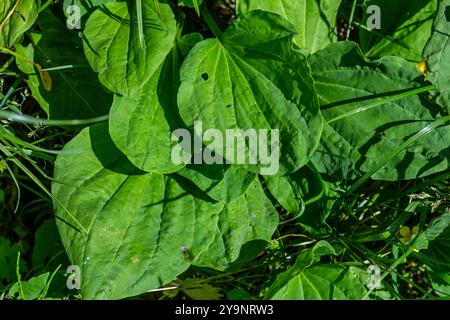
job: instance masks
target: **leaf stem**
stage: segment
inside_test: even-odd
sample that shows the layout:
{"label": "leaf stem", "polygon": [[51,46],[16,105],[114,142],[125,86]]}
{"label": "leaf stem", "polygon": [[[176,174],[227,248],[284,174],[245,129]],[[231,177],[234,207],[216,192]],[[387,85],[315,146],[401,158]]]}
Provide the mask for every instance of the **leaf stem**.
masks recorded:
{"label": "leaf stem", "polygon": [[200,7],[200,11],[201,15],[214,35],[222,42],[223,38],[223,34],[212,16],[207,8],[206,3],[203,3]]}
{"label": "leaf stem", "polygon": [[5,111],[0,111],[0,118],[4,118],[8,119],[12,121],[19,122],[35,124],[39,125],[58,126],[74,126],[92,124],[102,122],[108,120],[109,115],[105,115],[93,118],[87,119],[60,120],[50,120],[42,119],[27,115],[16,114],[16,113]]}
{"label": "leaf stem", "polygon": [[349,40],[352,26],[353,21],[354,17],[355,10],[357,5],[357,0],[354,0],[352,7],[352,8],[348,24],[348,27],[346,35],[346,40]]}
{"label": "leaf stem", "polygon": [[[144,34],[143,21],[143,15],[142,0],[136,0],[136,6],[137,20],[138,28],[139,42],[142,49],[145,49],[146,45],[145,44]],[[158,0],[155,1],[158,2]]]}

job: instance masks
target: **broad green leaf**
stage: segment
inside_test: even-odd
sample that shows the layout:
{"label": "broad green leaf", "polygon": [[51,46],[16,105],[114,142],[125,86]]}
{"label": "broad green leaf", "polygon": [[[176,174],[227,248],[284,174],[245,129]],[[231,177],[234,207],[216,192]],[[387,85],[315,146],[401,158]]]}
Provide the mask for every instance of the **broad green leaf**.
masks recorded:
{"label": "broad green leaf", "polygon": [[33,300],[37,299],[46,287],[51,273],[45,273],[35,277],[34,277],[27,281],[21,281],[22,284],[16,283],[9,289],[8,295],[13,297],[16,296],[24,300]]}
{"label": "broad green leaf", "polygon": [[61,245],[56,226],[54,218],[44,222],[37,230],[35,234],[35,238],[33,250],[32,255],[32,262],[34,267],[42,266],[49,260],[53,258],[63,250]]}
{"label": "broad green leaf", "polygon": [[212,286],[211,284],[205,282],[198,278],[194,278],[192,279],[187,279],[178,284],[181,288],[180,290],[192,300],[220,300],[223,296],[220,289]]}
{"label": "broad green leaf", "polygon": [[275,300],[359,300],[363,299],[367,292],[365,285],[367,278],[367,274],[365,270],[352,266],[346,267],[335,264],[322,264],[305,269],[294,277],[271,298]]}
{"label": "broad green leaf", "polygon": [[[194,258],[203,247],[202,243],[208,242],[210,236],[194,228],[197,224],[203,224],[208,217],[211,224],[211,215],[219,213],[224,204],[209,205],[190,196],[171,179],[155,174],[142,174],[129,163],[124,156],[114,149],[105,125],[98,125],[85,130],[65,147],[66,151],[78,152],[80,154],[60,156],[56,162],[55,179],[63,184],[53,184],[52,193],[86,229],[88,234],[78,231],[66,223],[58,223],[62,240],[71,261],[82,268],[82,296],[86,299],[117,299],[139,294],[151,289],[158,288],[174,279],[178,275],[187,269],[191,263],[190,257],[185,257],[180,250],[186,247]],[[56,205],[56,215],[74,225],[74,220],[60,207]]]}
{"label": "broad green leaf", "polygon": [[443,234],[447,230],[450,225],[450,212],[447,212],[439,216],[431,221],[429,226],[424,232],[419,235],[419,237],[415,243],[415,247],[418,249],[427,249],[430,243]]}
{"label": "broad green leaf", "polygon": [[444,272],[450,273],[450,253],[449,249],[450,239],[450,228],[447,228],[437,239],[431,242],[429,248],[422,253],[427,257],[422,260],[428,265],[435,271]]}
{"label": "broad green leaf", "polygon": [[278,224],[278,214],[271,202],[265,195],[258,178],[255,178],[252,183],[244,194],[235,200],[228,203],[214,220],[214,224],[205,224],[203,227],[208,229],[208,234],[214,234],[213,240],[208,243],[205,249],[194,262],[195,266],[207,267],[224,270],[239,258],[242,246],[250,241],[259,239],[269,241]]}
{"label": "broad green leaf", "polygon": [[130,96],[121,96],[115,95],[110,114],[110,134],[115,144],[128,158],[135,166],[149,172],[164,173],[176,172],[186,164],[175,164],[171,157],[172,150],[179,143],[171,140],[173,130],[177,128],[173,114],[177,114],[176,103],[171,103],[171,98],[176,96],[178,80],[171,77],[177,77],[177,69],[173,62],[170,58],[164,68],[160,68],[147,83],[144,87]]}
{"label": "broad green leaf", "polygon": [[266,294],[266,298],[272,299],[324,300],[341,300],[362,299],[367,292],[365,285],[367,278],[367,274],[364,270],[354,267],[345,267],[335,264],[317,264],[320,260],[322,256],[338,254],[334,248],[326,241],[320,241],[314,247],[303,252],[299,255],[293,266],[283,273],[279,275]]}
{"label": "broad green leaf", "polygon": [[117,2],[117,0],[64,0],[63,5],[64,12],[67,18],[68,17],[69,17],[78,13],[79,12],[72,11],[70,10],[69,6],[74,6],[78,7],[80,15],[80,17],[82,17],[88,13],[92,12],[93,11],[99,6],[106,3],[113,2]]}
{"label": "broad green leaf", "polygon": [[[350,179],[369,171],[388,154],[397,148],[411,136],[418,132],[439,117],[440,108],[427,104],[421,96],[406,94],[409,90],[419,87],[420,74],[413,64],[399,57],[385,57],[375,61],[370,61],[365,58],[356,44],[347,41],[333,44],[311,56],[309,60],[315,80],[324,118],[327,120],[322,137],[321,144],[311,160],[320,172],[339,177]],[[419,140],[374,174],[371,178],[392,181],[426,176],[447,169],[450,156],[450,133],[449,126],[442,126]],[[403,98],[388,102],[383,99],[404,93]],[[379,105],[363,110],[375,102]],[[355,114],[348,115],[351,111]]]}
{"label": "broad green leaf", "polygon": [[381,29],[375,29],[371,31],[361,29],[359,34],[361,49],[367,57],[378,58],[389,55],[398,56],[404,59],[419,62],[422,58],[422,52],[431,33],[432,25],[437,6],[437,0],[398,0],[394,1],[386,0],[369,0],[364,3],[363,11],[364,10],[363,22],[365,25],[371,14],[367,13],[367,7],[375,5],[379,7],[381,11]]}
{"label": "broad green leaf", "polygon": [[268,188],[271,193],[283,207],[290,213],[295,216],[301,214],[303,208],[306,204],[305,202],[313,201],[316,199],[320,199],[324,194],[323,184],[319,175],[306,166],[298,171],[288,176],[283,177],[271,176],[265,177]]}
{"label": "broad green leaf", "polygon": [[176,173],[176,177],[180,175],[181,179],[174,177],[187,191],[193,194],[197,191],[197,197],[203,197],[203,193],[205,194],[213,200],[229,202],[241,196],[249,187],[255,178],[255,174],[248,172],[246,166],[235,166],[215,164],[211,165],[193,165],[191,164],[180,170]]}
{"label": "broad green leaf", "polygon": [[99,73],[100,82],[110,90],[118,94],[130,96],[132,92],[142,88],[158,69],[172,48],[176,32],[176,21],[169,5],[163,1],[156,9],[154,1],[142,1],[143,30],[144,36],[143,46],[139,38],[136,10],[133,1],[128,4],[124,2],[116,2],[103,4],[94,11],[86,23],[83,43],[86,56],[93,69]]}
{"label": "broad green leaf", "polygon": [[[16,52],[26,59],[16,59],[18,67],[28,76],[27,82],[35,98],[51,119],[85,119],[108,114],[112,99],[112,95],[107,93],[99,83],[96,75],[90,69],[81,48],[81,42],[76,33],[67,31],[64,25],[51,13],[44,11],[39,15],[38,24],[46,32],[33,32],[29,33],[32,43],[26,47],[16,45]],[[38,64],[43,68],[57,68],[46,72],[51,80],[50,87],[46,87],[39,76],[38,71],[30,61]]]}
{"label": "broad green leaf", "polygon": [[64,13],[67,19],[67,24],[68,28],[77,30],[80,29],[84,29],[87,20],[90,14],[92,14],[98,6],[110,2],[117,2],[121,0],[64,0],[63,7]]}
{"label": "broad green leaf", "polygon": [[195,32],[193,33],[187,34],[180,38],[177,38],[177,46],[178,48],[181,52],[184,58],[188,55],[191,49],[199,42],[203,40],[203,36],[199,33]]}
{"label": "broad green leaf", "polygon": [[315,234],[320,234],[325,233],[330,229],[325,221],[329,215],[333,204],[335,200],[335,193],[331,188],[328,183],[323,180],[319,173],[307,166],[305,166],[296,172],[288,176],[282,177],[271,176],[265,177],[268,189],[274,197],[293,217],[298,218],[299,223],[309,232]]}
{"label": "broad green leaf", "polygon": [[432,287],[439,296],[445,297],[448,299],[450,296],[450,273],[438,273],[431,270],[428,270],[428,272],[430,279]]}
{"label": "broad green leaf", "polygon": [[[5,280],[12,282],[17,280],[16,270],[17,258],[18,254],[21,250],[19,243],[11,244],[8,238],[0,237],[0,281]],[[25,264],[21,256],[19,266],[21,272],[25,272],[26,270]]]}
{"label": "broad green leaf", "polygon": [[[43,83],[42,79],[39,76],[39,72],[33,64],[34,60],[35,50],[32,43],[26,47],[19,44],[16,45],[16,53],[27,60],[20,59],[16,59],[16,63],[19,69],[29,77],[26,81],[30,89],[34,98],[39,104],[48,115],[49,113],[49,102],[45,99],[41,93],[45,93],[48,88],[48,84]],[[53,85],[50,79],[51,89],[53,89]]]}
{"label": "broad green leaf", "polygon": [[[287,21],[275,14],[261,11],[253,11],[242,16],[223,34],[223,43],[216,39],[208,39],[197,44],[191,51],[181,69],[181,85],[178,95],[178,102],[181,116],[187,126],[191,128],[196,121],[200,121],[204,132],[210,129],[218,129],[225,140],[229,129],[247,130],[269,130],[268,136],[279,130],[280,165],[277,175],[283,175],[295,171],[308,162],[309,158],[316,149],[322,128],[322,122],[315,91],[309,68],[303,55],[293,50],[291,42],[295,32],[294,27]],[[217,155],[226,157],[229,162],[236,161],[226,154],[224,149],[216,148]],[[257,171],[268,166],[260,164],[250,166],[251,170]],[[252,149],[250,143],[244,142],[247,157]],[[276,150],[276,140],[267,149]]]}
{"label": "broad green leaf", "polygon": [[194,263],[207,264],[212,267],[222,269],[227,262],[232,262],[245,242],[256,239],[269,240],[277,225],[277,214],[273,207],[268,207],[268,201],[257,182],[247,202],[240,197],[227,205],[223,202],[211,203],[195,198],[180,187],[176,180],[166,176],[143,172],[134,167],[114,146],[109,136],[106,123],[85,129],[64,148],[66,152],[58,157],[55,169],[55,182],[52,187],[52,193],[66,208],[55,203],[59,231],[67,252],[72,263],[80,266],[82,274],[82,296],[86,299],[117,299],[140,294],[168,283]]}
{"label": "broad green leaf", "polygon": [[21,38],[24,33],[33,25],[38,15],[38,10],[40,6],[40,0],[0,0],[0,46],[9,48],[14,46]]}
{"label": "broad green leaf", "polygon": [[327,46],[328,44],[337,40],[336,23],[336,18],[341,2],[341,0],[244,0],[238,1],[238,12],[241,14],[249,11],[258,9],[271,12],[278,14],[287,19],[294,24],[298,33],[294,38],[295,43],[301,48],[305,48],[308,52],[313,53]]}
{"label": "broad green leaf", "polygon": [[450,0],[440,0],[436,18],[433,25],[433,32],[424,50],[423,55],[427,60],[428,67],[430,71],[429,80],[436,85],[440,95],[438,101],[442,106],[446,106],[448,111],[450,111],[450,30]]}
{"label": "broad green leaf", "polygon": [[294,265],[284,272],[277,276],[277,278],[267,291],[266,298],[270,299],[278,292],[284,288],[292,279],[298,276],[301,272],[319,262],[322,256],[331,255],[336,255],[338,254],[334,248],[326,241],[321,240],[311,248],[306,250],[299,254]]}
{"label": "broad green leaf", "polygon": [[177,164],[171,159],[172,151],[179,141],[172,141],[172,133],[183,125],[178,112],[176,97],[180,83],[179,74],[183,56],[178,46],[181,42],[184,50],[188,52],[195,44],[193,40],[201,41],[199,37],[192,37],[188,36],[177,38],[177,43],[167,57],[164,63],[141,89],[136,91],[130,96],[115,96],[110,115],[110,134],[115,144],[128,158],[135,166],[147,172],[166,173],[172,173],[184,167],[185,163]]}
{"label": "broad green leaf", "polygon": [[446,273],[450,273],[450,212],[448,212],[432,220],[429,227],[420,235],[416,243],[416,249],[425,249],[420,252],[419,258],[436,272]]}

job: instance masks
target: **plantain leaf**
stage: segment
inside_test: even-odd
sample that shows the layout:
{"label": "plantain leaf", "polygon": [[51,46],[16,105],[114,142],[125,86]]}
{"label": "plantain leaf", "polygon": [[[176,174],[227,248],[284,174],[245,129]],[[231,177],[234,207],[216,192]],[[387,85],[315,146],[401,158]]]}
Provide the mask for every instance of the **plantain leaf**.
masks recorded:
{"label": "plantain leaf", "polygon": [[442,297],[447,298],[450,296],[450,273],[440,273],[430,270],[428,271],[432,287],[438,295]]}
{"label": "plantain leaf", "polygon": [[[171,99],[176,96],[178,79],[178,67],[174,59],[170,58],[163,67],[162,65],[144,87],[130,96],[115,96],[110,115],[110,134],[115,144],[128,158],[135,166],[148,172],[165,173],[175,172],[182,168],[185,164],[175,164],[171,158],[172,149],[179,143],[171,140],[172,133],[177,127],[172,116],[177,113],[176,104]],[[163,83],[164,87],[160,88]]]}
{"label": "plantain leaf", "polygon": [[142,6],[143,28],[145,47],[140,46],[136,9],[133,1],[129,4],[122,2],[115,2],[103,4],[96,9],[88,19],[84,32],[84,48],[87,59],[94,70],[99,73],[100,82],[107,88],[117,94],[129,96],[135,91],[143,87],[158,69],[172,48],[176,32],[176,22],[170,7],[167,3],[163,2],[156,8],[154,1],[143,1]]}
{"label": "plantain leaf", "polygon": [[8,294],[11,298],[17,296],[24,300],[33,300],[38,299],[41,294],[45,289],[48,283],[51,274],[47,272],[32,278],[27,281],[23,281],[15,283],[9,290]]}
{"label": "plantain leaf", "polygon": [[[99,6],[105,3],[112,2],[117,2],[117,0],[64,0],[63,7],[64,13],[71,23],[76,25],[78,22],[81,29],[83,29],[88,16]],[[79,17],[77,16],[79,13]]]}
{"label": "plantain leaf", "polygon": [[381,11],[381,29],[376,29],[369,31],[362,29],[359,34],[361,48],[363,52],[367,57],[376,58],[389,55],[398,56],[404,59],[419,62],[422,58],[422,52],[431,33],[433,20],[437,9],[437,0],[398,0],[394,2],[387,0],[369,0],[364,3],[364,10],[363,23],[366,23],[371,14],[367,13],[367,8],[374,5],[378,6]]}
{"label": "plantain leaf", "polygon": [[[191,51],[181,69],[181,85],[178,95],[178,103],[181,116],[186,125],[191,128],[197,120],[202,122],[203,130],[218,129],[225,138],[229,129],[252,130],[269,130],[271,135],[277,129],[279,133],[280,162],[277,174],[282,175],[295,171],[306,164],[317,146],[322,127],[322,118],[319,112],[315,89],[305,57],[292,49],[291,40],[295,32],[293,26],[278,15],[261,11],[253,11],[240,17],[223,35],[223,43],[216,39],[208,39],[197,44]],[[249,166],[252,171],[258,171],[265,166],[261,163]],[[233,162],[224,150],[216,150],[219,155]],[[250,143],[245,143],[246,153],[251,154]]]}
{"label": "plantain leaf", "polygon": [[40,6],[40,0],[2,0],[0,3],[0,46],[10,48],[14,46],[21,38],[26,31],[31,28],[38,16],[38,10]]}
{"label": "plantain leaf", "polygon": [[194,35],[187,35],[179,38],[163,64],[146,84],[141,89],[136,91],[130,96],[115,96],[110,115],[110,134],[115,144],[128,158],[135,166],[147,172],[166,173],[175,172],[184,167],[184,163],[178,164],[174,163],[171,156],[173,148],[177,145],[179,141],[172,141],[172,133],[177,129],[184,126],[180,118],[178,111],[176,97],[180,83],[179,72],[183,58],[183,51],[187,53],[195,44],[194,40],[202,40]]}
{"label": "plantain leaf", "polygon": [[[390,152],[399,148],[402,143],[440,116],[440,108],[425,103],[421,96],[405,94],[420,85],[414,81],[421,75],[414,65],[398,57],[387,57],[371,62],[364,57],[357,45],[351,42],[340,42],[332,45],[310,57],[309,61],[315,78],[324,117],[328,122],[325,126],[320,146],[312,160],[320,172],[347,179],[352,179],[364,172],[368,172]],[[372,178],[382,180],[412,179],[429,175],[447,169],[450,157],[450,133],[449,126],[442,126],[419,140],[374,174]],[[389,102],[384,102],[386,98],[403,93],[405,97]],[[363,110],[375,101],[380,105]],[[344,116],[353,112],[352,116]]]}
{"label": "plantain leaf", "polygon": [[227,165],[214,164],[210,165],[189,165],[180,170],[176,174],[176,176],[180,176],[182,179],[175,177],[186,190],[191,193],[198,189],[197,195],[203,198],[205,193],[212,201],[224,201],[228,203],[242,195],[249,187],[255,178],[255,174],[248,172],[246,166],[233,166]]}
{"label": "plantain leaf", "polygon": [[208,229],[208,233],[214,235],[213,239],[207,245],[205,250],[198,257],[194,262],[195,266],[208,267],[220,270],[224,270],[240,258],[241,249],[243,245],[253,240],[269,240],[274,232],[278,224],[278,214],[270,201],[265,195],[258,178],[256,177],[243,195],[225,205],[220,213],[217,217],[213,217],[215,224],[207,223],[202,227]]}
{"label": "plantain leaf", "polygon": [[294,277],[271,298],[275,300],[359,300],[363,299],[367,292],[365,285],[367,278],[367,272],[354,266],[346,267],[335,264],[322,264],[305,269]]}
{"label": "plantain leaf", "polygon": [[312,169],[309,165],[288,176],[283,177],[273,176],[266,176],[265,179],[268,189],[273,196],[281,205],[285,209],[294,217],[298,219],[299,223],[309,232],[316,235],[327,233],[330,228],[325,222],[329,215],[333,204],[335,200],[335,193],[326,181],[322,179],[319,173]]}
{"label": "plantain leaf", "polygon": [[294,215],[298,215],[301,213],[306,201],[310,201],[315,198],[321,198],[323,195],[323,185],[319,175],[306,166],[298,171],[286,177],[270,176],[264,177],[270,192],[285,209],[290,213]]}
{"label": "plantain leaf", "polygon": [[294,1],[288,0],[240,0],[238,3],[238,12],[242,14],[252,10],[258,9],[271,12],[278,14],[287,19],[294,24],[298,33],[294,38],[295,43],[301,48],[305,48],[309,53],[313,53],[327,46],[328,44],[337,40],[336,23],[336,17],[342,0],[298,0]]}
{"label": "plantain leaf", "polygon": [[292,267],[279,275],[266,294],[266,298],[278,300],[335,300],[362,299],[367,292],[365,285],[367,281],[367,274],[364,270],[354,267],[346,267],[336,264],[318,264],[322,256],[339,254],[327,241],[319,241],[315,246],[301,253]]}
{"label": "plantain leaf", "polygon": [[71,262],[81,267],[82,281],[82,296],[86,299],[117,299],[137,295],[168,283],[194,263],[221,269],[238,257],[242,245],[254,239],[269,240],[277,225],[278,220],[277,213],[266,198],[256,179],[245,201],[243,196],[228,204],[222,202],[210,203],[194,197],[184,191],[174,179],[166,176],[143,172],[136,168],[114,146],[109,136],[107,124],[99,124],[85,129],[64,147],[65,153],[57,158],[55,170],[55,181],[52,186],[52,193],[65,208],[55,202],[59,232]]}
{"label": "plantain leaf", "polygon": [[425,47],[423,55],[427,60],[428,67],[430,71],[430,74],[428,78],[433,84],[435,84],[440,94],[438,101],[441,105],[446,107],[448,112],[450,112],[450,29],[450,0],[440,0],[436,17],[433,26],[433,32]]}
{"label": "plantain leaf", "polygon": [[449,273],[450,271],[450,217],[450,211],[449,211],[431,221],[430,225],[424,232],[419,235],[415,245],[417,249],[425,249],[420,252],[419,258],[425,263],[434,271],[440,273]]}
{"label": "plantain leaf", "polygon": [[271,298],[284,287],[288,284],[290,280],[294,278],[300,273],[307,268],[317,264],[322,256],[333,255],[339,254],[336,251],[327,241],[321,240],[315,244],[312,248],[306,250],[299,254],[293,266],[284,272],[278,275],[276,279],[268,290],[265,298]]}

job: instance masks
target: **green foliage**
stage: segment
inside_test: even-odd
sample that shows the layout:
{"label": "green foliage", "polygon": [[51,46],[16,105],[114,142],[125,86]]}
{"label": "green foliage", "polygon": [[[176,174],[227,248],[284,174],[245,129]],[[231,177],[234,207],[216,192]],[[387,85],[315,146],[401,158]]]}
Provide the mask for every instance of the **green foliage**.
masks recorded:
{"label": "green foliage", "polygon": [[176,31],[176,22],[168,4],[159,4],[160,14],[153,1],[144,1],[142,6],[144,23],[143,30],[145,47],[140,46],[137,18],[137,11],[134,5],[129,5],[124,2],[114,2],[101,5],[89,18],[85,26],[83,44],[86,56],[94,71],[98,72],[100,81],[105,87],[115,93],[128,96],[144,86],[158,68],[171,49]]}
{"label": "green foliage", "polygon": [[419,62],[422,58],[422,52],[430,36],[434,17],[436,13],[438,0],[397,0],[396,6],[392,6],[392,1],[384,0],[369,0],[364,3],[365,14],[362,21],[367,21],[370,15],[366,12],[369,6],[376,5],[380,7],[382,16],[381,29],[372,31],[368,30],[362,30],[359,35],[361,47],[366,56],[376,58],[389,55],[402,57],[403,59]]}
{"label": "green foliage", "polygon": [[38,298],[43,292],[47,286],[47,284],[50,274],[46,273],[31,279],[29,281],[25,281],[14,284],[9,291],[8,295],[11,297],[20,296],[21,299],[26,300],[33,300]]}
{"label": "green foliage", "polygon": [[275,13],[280,15],[290,21],[295,27],[298,34],[294,37],[294,41],[299,47],[304,49],[308,52],[313,53],[325,47],[332,42],[336,41],[337,35],[335,24],[337,13],[342,1],[340,0],[301,0],[295,1],[283,0],[279,1],[273,0],[239,0],[238,12],[243,13],[258,9]]}
{"label": "green foliage", "polygon": [[363,299],[367,291],[365,286],[367,278],[367,272],[362,269],[354,267],[345,267],[333,264],[323,264],[311,267],[304,270],[291,279],[286,285],[272,297],[272,299],[281,300],[285,299],[290,300],[358,300]]}
{"label": "green foliage", "polygon": [[[313,157],[313,161],[320,172],[341,177],[345,179],[350,179],[370,170],[391,150],[395,150],[411,136],[422,129],[439,115],[439,109],[424,102],[422,96],[407,94],[412,90],[420,87],[420,72],[410,63],[399,57],[385,57],[375,61],[370,61],[365,58],[356,44],[349,42],[341,42],[331,45],[310,57],[309,62],[311,66],[322,108],[322,113],[326,121],[320,147]],[[373,179],[386,180],[412,179],[448,169],[450,132],[446,126],[437,129],[408,148],[373,175]],[[404,98],[388,102],[383,97],[402,94]]]}
{"label": "green foliage", "polygon": [[[16,278],[16,265],[17,257],[20,251],[20,244],[11,244],[9,240],[0,236],[0,280],[5,280],[14,281]],[[24,271],[25,267],[22,260],[20,260],[20,267],[21,271]]]}
{"label": "green foliage", "polygon": [[75,6],[79,7],[81,16],[85,16],[85,15],[93,12],[96,8],[97,7],[105,3],[112,2],[116,2],[116,0],[64,0],[63,3],[63,9],[66,16],[70,16],[68,8],[70,7],[68,6]]}
{"label": "green foliage", "polygon": [[[60,183],[54,183],[52,192],[60,202],[65,204],[65,208],[56,205],[56,215],[65,222],[58,223],[61,236],[71,260],[82,268],[84,285],[82,292],[84,298],[122,298],[135,295],[169,282],[192,264],[223,269],[236,260],[243,244],[254,239],[269,240],[277,224],[278,217],[271,204],[265,196],[257,179],[252,183],[245,194],[231,202],[210,203],[190,195],[174,179],[161,175],[141,172],[130,164],[124,155],[119,152],[108,138],[106,125],[101,124],[84,130],[64,148],[66,154],[58,158],[55,169],[55,178]],[[184,247],[189,251],[187,258],[181,251]]]}
{"label": "green foliage", "polygon": [[[350,1],[314,0],[245,0],[235,1],[147,0],[70,0],[42,6],[38,0],[0,0],[0,214],[0,299],[48,299],[57,298],[112,299],[136,298],[165,299],[185,298],[198,299],[358,299],[449,298],[449,166],[450,154],[448,56],[450,51],[449,0],[405,1]],[[171,155],[180,142],[173,139],[178,128],[195,136],[198,122],[204,130],[216,129],[224,138],[231,129],[279,132],[279,141],[265,141],[272,147],[280,147],[279,170],[272,176],[261,163],[235,164],[235,154],[211,139],[201,145],[223,163],[197,163],[198,150],[182,150],[190,163],[175,163]],[[71,264],[81,268],[81,291],[67,291],[65,270]],[[382,11],[382,28],[376,31],[365,26],[368,6],[379,5]],[[66,19],[73,19],[72,4],[80,8],[80,28],[68,28]],[[369,286],[368,265],[379,267],[378,288]],[[246,154],[255,151],[250,140],[242,141]],[[50,207],[56,215],[49,220]]]}
{"label": "green foliage", "polygon": [[[16,46],[17,53],[25,58],[17,60],[18,67],[28,76],[28,84],[35,98],[51,119],[85,119],[106,114],[109,110],[112,98],[99,84],[94,73],[89,68],[80,45],[78,35],[71,33],[67,34],[64,24],[53,15],[47,12],[42,12],[39,17],[38,24],[45,32],[30,32],[31,44],[26,47],[20,45]],[[38,74],[37,69],[33,62],[43,68],[56,68],[46,73],[48,79],[47,83],[43,83],[42,79]],[[58,66],[69,66],[67,69],[59,69]]]}
{"label": "green foliage", "polygon": [[428,229],[419,238],[417,246],[421,249],[426,249],[421,252],[421,259],[430,267],[435,271],[443,273],[447,273],[450,272],[450,258],[448,254],[450,233],[450,211],[437,218],[432,221]]}
{"label": "green foliage", "polygon": [[40,0],[15,1],[3,0],[0,3],[0,46],[9,48],[14,46],[19,41],[23,35],[34,23],[38,15],[38,10],[40,6]]}
{"label": "green foliage", "polygon": [[446,0],[440,0],[436,17],[434,21],[432,34],[425,47],[423,55],[427,60],[429,71],[430,71],[429,80],[435,84],[438,89],[440,95],[438,101],[442,105],[446,107],[450,111],[450,89],[449,85],[450,55],[449,37],[450,31],[450,15],[449,11],[450,1]]}
{"label": "green foliage", "polygon": [[[204,40],[194,47],[187,58],[181,70],[181,85],[178,95],[180,114],[187,126],[193,126],[194,121],[202,121],[204,129],[217,128],[225,135],[227,129],[240,128],[244,130],[253,129],[278,129],[280,137],[280,153],[284,155],[280,160],[279,175],[294,172],[306,163],[316,147],[321,134],[322,122],[313,83],[305,57],[290,47],[290,41],[295,32],[291,24],[273,14],[257,11],[242,16],[223,34],[223,43],[217,39]],[[293,75],[288,83],[284,77],[285,73]],[[260,167],[253,169],[251,165],[250,169],[258,172]],[[228,158],[224,151],[221,156]]]}

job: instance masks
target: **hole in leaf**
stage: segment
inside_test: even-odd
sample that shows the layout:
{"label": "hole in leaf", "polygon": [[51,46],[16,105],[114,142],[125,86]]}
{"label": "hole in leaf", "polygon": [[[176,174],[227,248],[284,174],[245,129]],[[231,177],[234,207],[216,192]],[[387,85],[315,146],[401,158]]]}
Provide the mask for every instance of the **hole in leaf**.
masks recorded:
{"label": "hole in leaf", "polygon": [[209,76],[207,72],[203,72],[201,76],[204,81],[207,81],[209,78]]}
{"label": "hole in leaf", "polygon": [[227,108],[229,108],[233,105],[230,104],[229,103],[226,107]]}
{"label": "hole in leaf", "polygon": [[445,9],[445,13],[446,19],[449,23],[450,21],[450,6],[447,6]]}

